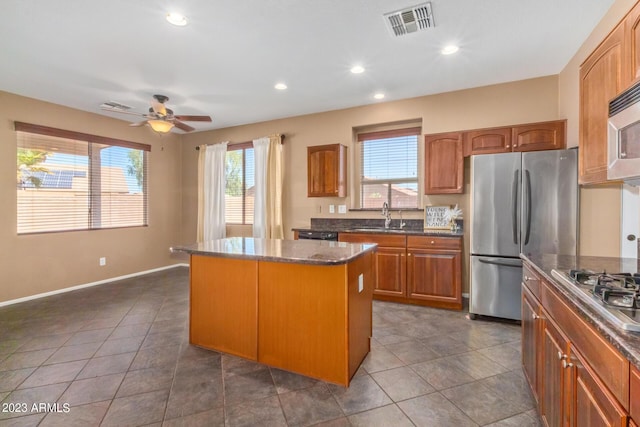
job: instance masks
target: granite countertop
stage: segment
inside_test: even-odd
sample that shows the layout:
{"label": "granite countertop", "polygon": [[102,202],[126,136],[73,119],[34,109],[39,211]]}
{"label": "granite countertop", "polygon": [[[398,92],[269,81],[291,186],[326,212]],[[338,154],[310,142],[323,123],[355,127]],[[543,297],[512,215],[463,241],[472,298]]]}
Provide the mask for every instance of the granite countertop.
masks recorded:
{"label": "granite countertop", "polygon": [[625,331],[618,328],[579,299],[575,298],[566,288],[565,284],[555,279],[551,274],[551,270],[588,269],[594,271],[605,271],[613,273],[622,272],[634,272],[639,270],[640,260],[627,258],[588,257],[584,256],[579,257],[544,254],[542,255],[520,255],[523,259],[530,262],[538,273],[548,282],[553,284],[569,305],[585,320],[601,332],[603,336],[638,368],[640,369],[640,332]]}
{"label": "granite countertop", "polygon": [[373,244],[357,244],[340,242],[309,240],[288,240],[233,237],[222,239],[212,240],[185,246],[176,246],[171,248],[171,252],[184,252],[194,255],[202,255],[243,259],[252,259],[262,261],[325,265],[334,265],[345,264],[366,253],[375,250],[377,245]]}

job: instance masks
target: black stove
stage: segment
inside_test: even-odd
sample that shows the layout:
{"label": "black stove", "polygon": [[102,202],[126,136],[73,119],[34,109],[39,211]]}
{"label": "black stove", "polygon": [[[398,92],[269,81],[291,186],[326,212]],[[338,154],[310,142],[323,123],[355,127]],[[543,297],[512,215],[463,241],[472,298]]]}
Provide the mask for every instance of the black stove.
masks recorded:
{"label": "black stove", "polygon": [[566,284],[569,291],[614,323],[619,328],[632,331],[640,331],[640,273],[618,273],[596,272],[588,270],[572,270],[568,271],[552,270],[552,275]]}

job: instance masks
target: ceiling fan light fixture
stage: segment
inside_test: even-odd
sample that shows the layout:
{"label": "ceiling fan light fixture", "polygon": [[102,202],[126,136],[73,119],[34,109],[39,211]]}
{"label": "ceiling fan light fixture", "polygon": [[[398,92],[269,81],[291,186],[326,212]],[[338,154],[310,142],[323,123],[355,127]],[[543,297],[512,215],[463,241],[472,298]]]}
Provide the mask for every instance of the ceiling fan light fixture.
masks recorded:
{"label": "ceiling fan light fixture", "polygon": [[174,124],[170,122],[162,120],[148,120],[147,122],[152,129],[156,132],[161,133],[167,133],[171,131],[171,130],[174,126]]}
{"label": "ceiling fan light fixture", "polygon": [[178,13],[174,13],[172,12],[173,13],[168,13],[166,16],[167,21],[173,25],[178,26],[186,26],[188,22],[187,18],[183,15]]}

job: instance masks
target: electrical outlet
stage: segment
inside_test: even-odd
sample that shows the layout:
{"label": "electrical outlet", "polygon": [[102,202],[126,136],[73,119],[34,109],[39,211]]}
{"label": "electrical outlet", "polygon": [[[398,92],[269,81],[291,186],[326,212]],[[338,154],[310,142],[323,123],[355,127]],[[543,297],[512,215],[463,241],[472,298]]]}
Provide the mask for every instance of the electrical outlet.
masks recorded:
{"label": "electrical outlet", "polygon": [[99,260],[99,265],[101,266],[105,266],[106,264],[106,257],[100,257]]}
{"label": "electrical outlet", "polygon": [[358,277],[358,291],[359,293],[363,291],[364,286],[363,279],[363,274],[360,274]]}
{"label": "electrical outlet", "polygon": [[341,214],[346,214],[347,211],[346,206],[347,205],[339,205],[338,208],[338,212]]}
{"label": "electrical outlet", "polygon": [[330,206],[329,204],[329,213],[333,214],[334,212],[335,214],[335,205],[331,204]]}

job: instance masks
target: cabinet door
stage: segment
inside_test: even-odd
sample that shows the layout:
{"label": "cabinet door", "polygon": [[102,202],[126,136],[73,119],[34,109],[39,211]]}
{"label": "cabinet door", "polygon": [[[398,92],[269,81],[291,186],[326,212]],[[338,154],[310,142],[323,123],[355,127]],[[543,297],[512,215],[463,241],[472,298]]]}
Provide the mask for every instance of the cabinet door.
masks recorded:
{"label": "cabinet door", "polygon": [[553,121],[517,126],[512,128],[512,137],[513,151],[520,151],[518,152],[531,151],[563,149],[566,145],[565,131],[566,121]]}
{"label": "cabinet door", "polygon": [[308,197],[346,197],[346,147],[339,144],[333,144],[329,145],[308,147]]}
{"label": "cabinet door", "polygon": [[539,322],[540,318],[539,313],[540,309],[538,303],[523,283],[522,290],[522,306],[521,327],[522,339],[522,359],[523,369],[534,395],[535,400],[539,402],[538,369],[538,356],[540,331]]}
{"label": "cabinet door", "polygon": [[439,302],[445,307],[457,308],[461,307],[461,251],[434,251],[422,249],[408,248],[407,269],[408,297],[418,299]]}
{"label": "cabinet door", "polygon": [[640,2],[629,12],[624,21],[625,33],[624,38],[627,43],[625,44],[626,53],[623,58],[629,60],[631,64],[623,64],[623,67],[629,67],[631,72],[630,77],[630,81],[634,81],[640,78]]}
{"label": "cabinet door", "polygon": [[630,374],[630,409],[629,411],[632,418],[640,423],[640,370],[633,365],[631,365]]}
{"label": "cabinet door", "polygon": [[440,194],[463,193],[463,176],[464,162],[462,150],[462,133],[445,133],[447,134],[429,135],[425,135],[425,194]]}
{"label": "cabinet door", "polygon": [[617,426],[623,427],[627,426],[628,417],[624,409],[595,375],[579,352],[572,348],[571,353],[570,364],[566,369],[572,374],[575,393],[571,399],[572,414],[571,419],[571,426],[579,427],[584,426],[596,427]]}
{"label": "cabinet door", "polygon": [[570,391],[569,376],[565,377],[562,363],[568,356],[568,341],[551,320],[543,309],[542,332],[541,336],[542,342],[542,354],[540,367],[542,371],[539,376],[540,382],[540,414],[544,424],[550,427],[559,427],[563,425],[568,425],[568,418],[570,411],[565,407],[566,391]]}
{"label": "cabinet door", "polygon": [[626,80],[623,64],[623,46],[624,26],[619,25],[589,57],[582,65],[580,69],[580,108],[579,175],[581,184],[605,182],[607,169],[607,136],[608,102],[624,88]]}
{"label": "cabinet door", "polygon": [[405,296],[406,292],[406,248],[386,247],[378,247],[376,255],[376,285],[373,294],[395,296]]}
{"label": "cabinet door", "polygon": [[501,128],[485,129],[470,131],[464,133],[464,156],[482,154],[503,153],[512,151],[511,145],[512,131],[510,127]]}

